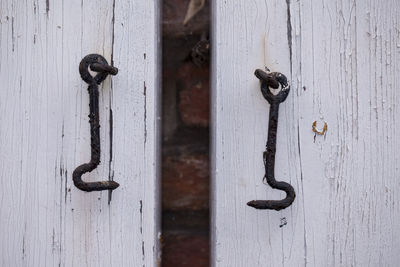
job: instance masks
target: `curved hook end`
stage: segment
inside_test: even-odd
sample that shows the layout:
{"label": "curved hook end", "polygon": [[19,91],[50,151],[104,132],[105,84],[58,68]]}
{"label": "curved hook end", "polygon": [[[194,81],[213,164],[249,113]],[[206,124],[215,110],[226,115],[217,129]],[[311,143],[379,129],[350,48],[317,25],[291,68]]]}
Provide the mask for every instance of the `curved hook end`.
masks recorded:
{"label": "curved hook end", "polygon": [[119,183],[118,183],[114,181],[109,181],[89,182],[83,182],[82,180],[78,181],[74,180],[74,185],[79,189],[86,192],[98,191],[109,190],[113,190],[119,187]]}
{"label": "curved hook end", "polygon": [[84,164],[80,166],[75,169],[72,175],[73,181],[75,186],[79,189],[86,192],[98,191],[109,190],[113,190],[119,187],[119,183],[116,182],[111,180],[109,181],[86,182],[82,180],[82,175],[85,173],[90,172],[98,165],[94,166],[90,163],[86,164]]}
{"label": "curved hook end", "polygon": [[271,209],[271,205],[267,203],[270,201],[258,200],[252,200],[247,203],[247,205],[256,209]]}
{"label": "curved hook end", "polygon": [[288,207],[294,202],[296,195],[294,190],[292,186],[291,185],[284,182],[280,182],[278,183],[285,184],[285,189],[274,187],[273,188],[284,190],[286,193],[286,198],[285,198],[281,200],[253,200],[248,202],[247,205],[256,209],[267,209],[279,211]]}
{"label": "curved hook end", "polygon": [[286,208],[290,206],[294,200],[294,196],[292,199],[276,200],[253,200],[248,202],[247,205],[256,209],[267,209],[274,210],[278,211]]}

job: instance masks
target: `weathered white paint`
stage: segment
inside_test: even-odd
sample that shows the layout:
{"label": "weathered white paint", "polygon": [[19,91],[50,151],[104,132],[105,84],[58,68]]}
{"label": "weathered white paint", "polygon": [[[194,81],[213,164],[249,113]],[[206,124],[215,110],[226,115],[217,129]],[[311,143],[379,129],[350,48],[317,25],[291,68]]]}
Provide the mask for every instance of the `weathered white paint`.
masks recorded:
{"label": "weathered white paint", "polygon": [[[5,0],[0,2],[0,201],[0,266],[157,266],[159,259],[159,244],[158,133],[158,102],[159,34],[158,23],[159,17],[157,0],[136,1],[123,0],[119,1],[61,1],[37,0],[31,1]],[[118,75],[107,79],[100,88],[101,164],[95,171],[84,176],[86,181],[107,180],[111,175],[121,186],[114,191],[110,203],[107,191],[86,193],[78,190],[72,183],[72,172],[79,164],[90,161],[90,138],[88,118],[88,98],[87,85],[80,78],[78,68],[80,60],[88,53],[99,53],[120,69]],[[110,118],[112,109],[112,143],[110,137]]]}
{"label": "weathered white paint", "polygon": [[[213,2],[213,36],[212,152],[213,156],[212,209],[212,264],[216,266],[398,266],[400,259],[400,171],[399,167],[400,133],[400,2],[396,0],[387,1],[371,0],[288,1],[276,0],[254,0],[218,1]],[[255,199],[281,199],[284,194],[263,184],[262,179],[264,173],[262,156],[267,136],[269,104],[262,97],[258,81],[253,74],[255,69],[265,66],[288,75],[292,86],[288,99],[280,107],[277,147],[276,179],[292,183],[297,193],[297,198],[291,207],[280,212],[254,209],[246,206],[247,201]],[[312,133],[312,121],[317,121],[319,130],[326,121],[329,129],[324,137]]]}

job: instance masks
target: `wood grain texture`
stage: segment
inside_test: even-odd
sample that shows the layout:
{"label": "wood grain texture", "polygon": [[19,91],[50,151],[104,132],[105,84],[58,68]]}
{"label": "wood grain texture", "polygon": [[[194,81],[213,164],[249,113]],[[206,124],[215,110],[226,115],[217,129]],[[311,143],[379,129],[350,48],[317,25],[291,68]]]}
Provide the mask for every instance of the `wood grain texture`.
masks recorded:
{"label": "wood grain texture", "polygon": [[[400,171],[398,166],[400,145],[399,75],[400,67],[400,2],[394,0],[382,2],[377,0],[290,1],[270,0],[213,1],[213,37],[212,150],[212,266],[397,266],[400,259],[400,230],[398,223],[400,216]],[[287,74],[292,86],[288,99],[280,107],[277,147],[276,179],[292,183],[298,196],[291,207],[281,212],[258,210],[246,206],[247,201],[255,199],[282,199],[284,194],[261,183],[264,172],[262,157],[267,137],[269,104],[261,96],[259,81],[253,75],[255,69],[265,67]],[[328,129],[324,136],[316,135],[311,129],[315,120],[320,131],[326,121]]]}
{"label": "wood grain texture", "polygon": [[[0,230],[0,266],[157,266],[159,259],[159,184],[158,180],[159,122],[158,106],[159,88],[158,76],[159,60],[158,0],[144,1],[58,1],[40,0],[28,1],[6,0],[0,2]],[[88,118],[89,111],[87,85],[80,78],[78,68],[80,60],[89,53],[99,53],[120,69],[118,75],[105,80],[100,87],[101,163],[96,170],[83,176],[85,181],[107,180],[111,177],[121,185],[110,197],[107,191],[86,193],[77,189],[73,184],[71,175],[75,167],[90,160],[90,136]]]}

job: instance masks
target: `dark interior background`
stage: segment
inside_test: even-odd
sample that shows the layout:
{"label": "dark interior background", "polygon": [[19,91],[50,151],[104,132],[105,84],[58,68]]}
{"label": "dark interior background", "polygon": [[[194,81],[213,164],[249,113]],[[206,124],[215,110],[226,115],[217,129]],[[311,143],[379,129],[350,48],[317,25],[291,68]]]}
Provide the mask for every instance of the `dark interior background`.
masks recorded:
{"label": "dark interior background", "polygon": [[163,77],[162,90],[163,94],[162,171],[162,228],[163,236],[162,241],[163,249],[162,266],[167,267],[192,266],[209,266],[209,90],[209,66],[208,43],[210,14],[209,1],[206,0],[204,6],[184,25],[190,2],[195,0],[163,0],[162,42],[163,50]]}

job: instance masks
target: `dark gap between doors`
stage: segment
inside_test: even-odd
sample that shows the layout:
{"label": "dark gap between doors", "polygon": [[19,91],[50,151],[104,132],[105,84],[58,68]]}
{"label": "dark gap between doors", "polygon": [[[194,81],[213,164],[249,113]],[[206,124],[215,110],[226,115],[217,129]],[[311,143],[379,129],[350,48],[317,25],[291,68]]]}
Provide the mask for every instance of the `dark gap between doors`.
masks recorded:
{"label": "dark gap between doors", "polygon": [[209,1],[205,0],[205,5],[184,25],[184,21],[191,1],[199,4],[202,0],[163,0],[162,35],[163,70],[162,81],[162,129],[162,267],[174,267],[185,266],[198,267],[209,266],[209,177],[209,103],[210,85],[209,76],[208,43],[210,14]]}

